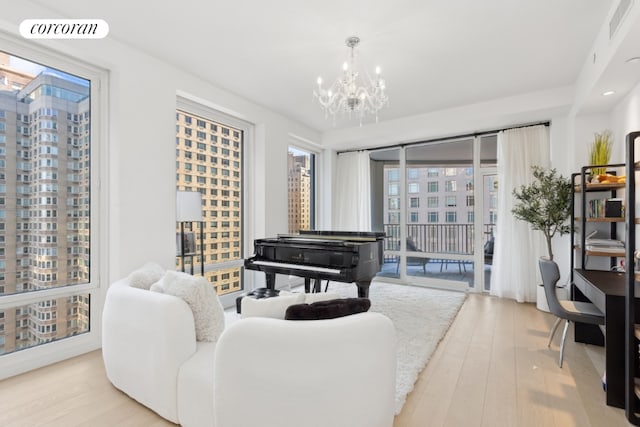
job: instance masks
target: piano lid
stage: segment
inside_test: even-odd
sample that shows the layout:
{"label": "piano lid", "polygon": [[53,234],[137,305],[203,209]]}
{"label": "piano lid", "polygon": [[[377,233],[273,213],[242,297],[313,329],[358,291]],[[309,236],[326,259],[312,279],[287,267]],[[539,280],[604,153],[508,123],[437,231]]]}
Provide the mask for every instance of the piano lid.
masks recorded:
{"label": "piano lid", "polygon": [[300,238],[324,240],[328,241],[331,240],[343,240],[357,242],[371,242],[384,239],[386,235],[384,232],[362,232],[340,231],[318,230],[301,230],[296,234],[279,234],[278,237],[289,238]]}

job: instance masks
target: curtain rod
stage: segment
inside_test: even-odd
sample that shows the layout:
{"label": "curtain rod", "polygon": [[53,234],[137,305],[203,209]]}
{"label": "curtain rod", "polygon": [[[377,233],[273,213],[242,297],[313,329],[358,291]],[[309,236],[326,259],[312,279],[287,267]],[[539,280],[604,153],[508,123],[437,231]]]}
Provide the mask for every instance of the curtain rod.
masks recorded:
{"label": "curtain rod", "polygon": [[492,134],[507,130],[523,128],[541,125],[550,126],[550,121],[542,121],[544,122],[539,122],[514,126],[510,127],[466,134],[431,139],[405,143],[399,143],[378,147],[365,148],[346,150],[338,151],[337,154],[353,152],[372,151],[376,151],[394,148],[398,148],[428,143],[449,141]]}

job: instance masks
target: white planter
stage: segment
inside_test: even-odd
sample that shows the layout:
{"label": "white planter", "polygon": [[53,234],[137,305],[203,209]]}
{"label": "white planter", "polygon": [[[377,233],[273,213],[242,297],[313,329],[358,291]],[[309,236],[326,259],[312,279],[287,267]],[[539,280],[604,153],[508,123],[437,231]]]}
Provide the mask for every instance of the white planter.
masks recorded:
{"label": "white planter", "polygon": [[[544,290],[544,286],[542,284],[537,286],[537,294],[536,305],[537,309],[542,311],[549,312],[549,308],[547,302]],[[568,287],[556,287],[556,293],[559,300],[569,300],[568,293]]]}

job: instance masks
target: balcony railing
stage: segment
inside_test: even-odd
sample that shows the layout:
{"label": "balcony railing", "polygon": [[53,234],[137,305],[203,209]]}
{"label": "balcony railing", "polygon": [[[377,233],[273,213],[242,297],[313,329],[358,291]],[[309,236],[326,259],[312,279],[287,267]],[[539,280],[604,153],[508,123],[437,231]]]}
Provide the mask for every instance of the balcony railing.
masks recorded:
{"label": "balcony railing", "polygon": [[[470,255],[474,253],[474,224],[407,224],[407,235],[414,243],[418,251],[434,253],[465,255]],[[384,224],[384,231],[386,235],[384,246],[385,251],[396,251],[400,250],[400,224]],[[483,243],[487,241],[494,233],[495,224],[484,224],[483,239]]]}

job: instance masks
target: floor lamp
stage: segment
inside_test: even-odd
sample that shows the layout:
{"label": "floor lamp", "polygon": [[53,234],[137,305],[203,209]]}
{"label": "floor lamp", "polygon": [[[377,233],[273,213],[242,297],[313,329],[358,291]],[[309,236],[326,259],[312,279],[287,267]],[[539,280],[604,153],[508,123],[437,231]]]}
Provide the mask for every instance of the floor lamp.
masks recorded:
{"label": "floor lamp", "polygon": [[[202,208],[202,196],[200,192],[188,191],[177,191],[176,196],[176,220],[180,225],[180,231],[177,244],[178,250],[178,254],[181,259],[181,268],[184,273],[185,267],[184,263],[185,257],[190,257],[191,261],[191,274],[194,274],[194,255],[196,255],[196,244],[193,231],[193,222],[199,223],[200,239],[200,252],[201,274],[204,278],[204,238]],[[189,223],[189,233],[185,233],[185,223]]]}

